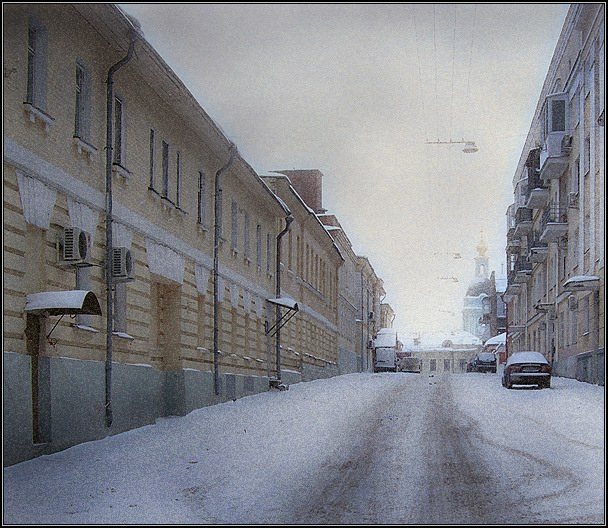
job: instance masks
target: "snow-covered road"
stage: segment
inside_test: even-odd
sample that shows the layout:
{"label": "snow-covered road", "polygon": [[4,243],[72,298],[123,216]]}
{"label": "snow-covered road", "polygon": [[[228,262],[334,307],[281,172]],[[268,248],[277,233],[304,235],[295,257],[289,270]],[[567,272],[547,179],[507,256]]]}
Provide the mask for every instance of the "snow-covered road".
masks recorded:
{"label": "snow-covered road", "polygon": [[69,524],[151,524],[238,523],[343,524],[604,523],[604,388],[556,377],[550,390],[503,389],[498,375],[473,373],[436,377],[405,373],[362,373],[292,385],[288,391],[265,393],[198,410],[184,417],[161,419],[154,425],[79,446],[4,469],[4,523]]}

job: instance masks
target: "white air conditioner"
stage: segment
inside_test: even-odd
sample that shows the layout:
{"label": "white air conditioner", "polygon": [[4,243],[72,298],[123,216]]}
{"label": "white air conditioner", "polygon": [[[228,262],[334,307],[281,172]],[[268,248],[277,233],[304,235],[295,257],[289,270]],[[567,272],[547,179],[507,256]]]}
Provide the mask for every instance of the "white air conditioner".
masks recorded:
{"label": "white air conditioner", "polygon": [[579,196],[578,192],[571,192],[569,193],[568,194],[568,198],[567,203],[569,208],[578,208],[579,204]]}
{"label": "white air conditioner", "polygon": [[91,254],[91,237],[87,232],[75,227],[66,227],[59,241],[58,248],[58,255],[60,264],[74,266],[90,266]]}
{"label": "white air conditioner", "polygon": [[135,280],[134,258],[131,250],[125,247],[115,247],[112,251],[113,260],[112,263],[112,276],[115,282],[123,282]]}
{"label": "white air conditioner", "polygon": [[571,310],[576,310],[578,307],[578,301],[576,296],[574,295],[570,295],[568,298],[568,308]]}
{"label": "white air conditioner", "polygon": [[563,136],[561,143],[561,149],[564,154],[570,153],[572,149],[572,146],[573,136],[567,134]]}

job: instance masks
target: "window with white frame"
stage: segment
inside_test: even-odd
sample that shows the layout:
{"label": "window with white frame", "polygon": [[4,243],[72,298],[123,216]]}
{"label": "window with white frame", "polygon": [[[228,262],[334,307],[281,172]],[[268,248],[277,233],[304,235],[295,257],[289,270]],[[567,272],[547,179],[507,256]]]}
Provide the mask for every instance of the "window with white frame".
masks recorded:
{"label": "window with white frame", "polygon": [[581,331],[583,335],[588,333],[590,329],[590,296],[586,296],[582,301],[582,316]]}
{"label": "window with white frame", "polygon": [[206,207],[205,203],[206,197],[206,176],[203,171],[199,171],[198,186],[198,205],[197,209],[198,213],[197,218],[197,223],[205,227],[206,223]]}
{"label": "window with white frame", "polygon": [[75,81],[76,84],[75,89],[76,93],[75,108],[75,119],[74,136],[86,142],[90,142],[91,95],[91,77],[88,68],[81,62],[76,62]]}
{"label": "window with white frame", "polygon": [[269,275],[271,272],[272,253],[271,242],[271,237],[270,233],[267,233],[266,240],[266,270]]}
{"label": "window with white frame", "polygon": [[256,264],[259,269],[262,265],[262,229],[259,223],[256,228]]}
{"label": "window with white frame", "polygon": [[162,196],[167,199],[169,199],[169,144],[163,140],[162,145]]}
{"label": "window with white frame", "polygon": [[231,249],[235,252],[237,251],[238,237],[238,205],[236,201],[232,199],[231,206]]}
{"label": "window with white frame", "polygon": [[114,326],[113,331],[123,334],[127,334],[127,283],[120,282],[115,284],[114,303]]}
{"label": "window with white frame", "polygon": [[244,255],[245,259],[249,260],[251,256],[250,241],[250,216],[248,212],[244,213],[243,237],[243,241],[244,249],[243,247]]}
{"label": "window with white frame", "polygon": [[175,205],[178,209],[180,208],[181,192],[181,156],[180,151],[176,151],[176,190]]}
{"label": "window with white frame", "polygon": [[218,189],[217,194],[216,205],[216,209],[217,224],[218,234],[219,238],[222,239],[223,235],[223,191],[220,189]]}
{"label": "window with white frame", "polygon": [[28,29],[28,56],[27,73],[26,102],[40,110],[46,110],[47,80],[47,68],[48,34],[46,28],[39,23],[34,17],[30,17]]}
{"label": "window with white frame", "polygon": [[113,163],[123,167],[125,166],[124,154],[125,156],[124,147],[124,141],[125,137],[124,130],[124,103],[122,98],[118,96],[115,96],[114,101],[114,134],[113,157]]}
{"label": "window with white frame", "polygon": [[154,129],[150,129],[149,144],[149,190],[155,190],[155,133]]}

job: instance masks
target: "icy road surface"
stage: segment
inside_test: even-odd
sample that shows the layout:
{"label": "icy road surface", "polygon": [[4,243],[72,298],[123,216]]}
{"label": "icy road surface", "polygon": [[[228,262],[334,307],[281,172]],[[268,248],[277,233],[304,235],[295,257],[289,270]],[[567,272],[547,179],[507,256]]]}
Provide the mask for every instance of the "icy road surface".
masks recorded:
{"label": "icy road surface", "polygon": [[4,469],[4,523],[68,524],[144,524],[239,523],[344,524],[367,523],[423,524],[604,523],[604,388],[555,377],[550,390],[522,389],[508,390],[501,387],[499,375],[473,373],[431,377],[407,373],[361,373],[293,385],[286,392],[270,392],[195,411],[184,417],[161,419],[156,424],[63,451]]}

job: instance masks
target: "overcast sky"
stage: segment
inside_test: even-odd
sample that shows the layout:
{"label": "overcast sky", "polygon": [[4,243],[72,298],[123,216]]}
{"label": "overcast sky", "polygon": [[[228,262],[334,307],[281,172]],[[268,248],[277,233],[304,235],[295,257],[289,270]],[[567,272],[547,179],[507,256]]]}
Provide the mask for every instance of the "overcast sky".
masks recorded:
{"label": "overcast sky", "polygon": [[[505,274],[506,208],[512,201],[511,183],[569,4],[118,4],[141,22],[145,37],[188,87],[200,104],[238,148],[242,156],[261,174],[280,169],[318,169],[323,172],[323,206],[338,217],[358,255],[367,256],[386,286],[386,300],[396,312],[395,328],[402,333],[432,329],[462,329],[462,301],[474,273],[474,259],[482,231],[489,249],[490,267],[499,277]],[[463,144],[435,144],[426,142],[474,140],[480,151],[472,154],[462,153]]]}

